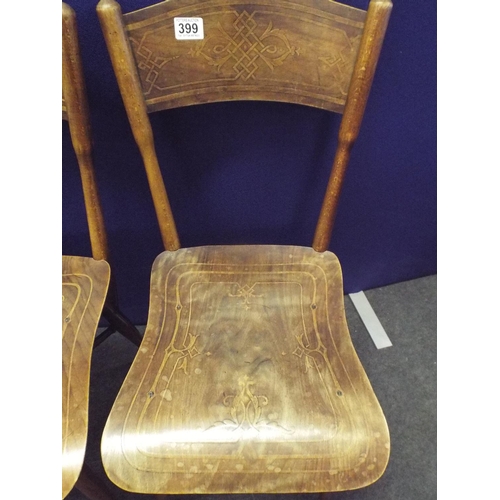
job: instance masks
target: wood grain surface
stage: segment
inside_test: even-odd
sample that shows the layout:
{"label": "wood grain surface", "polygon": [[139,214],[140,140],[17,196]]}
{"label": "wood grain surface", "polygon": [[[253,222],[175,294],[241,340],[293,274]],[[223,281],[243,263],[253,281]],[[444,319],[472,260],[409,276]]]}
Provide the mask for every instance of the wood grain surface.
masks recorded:
{"label": "wood grain surface", "polygon": [[66,4],[62,3],[62,64],[63,118],[68,120],[72,144],[77,158],[81,177],[86,212],[93,257],[98,260],[108,260],[108,244],[104,221],[95,175],[92,156],[92,143],[89,111],[79,45],[76,16],[72,8]]}
{"label": "wood grain surface", "polygon": [[153,134],[133,55],[126,33],[119,4],[113,0],[101,0],[97,7],[97,11],[107,46],[134,137],[142,157],[159,225],[163,243],[166,250],[176,250],[181,247],[170,204],[158,161],[155,149]]}
{"label": "wood grain surface", "polygon": [[90,498],[112,498],[105,492],[105,487],[94,481],[90,469],[85,468],[81,477],[87,438],[90,363],[96,330],[106,298],[110,280],[110,267],[103,259],[108,257],[107,237],[93,168],[89,113],[80,54],[75,11],[68,4],[62,3],[62,118],[68,120],[70,134],[80,171],[93,258],[66,256],[62,257],[62,499],[77,485],[85,491]]}
{"label": "wood grain surface", "polygon": [[377,480],[385,469],[389,454],[389,434],[384,416],[351,342],[344,315],[341,269],[337,258],[330,252],[318,253],[310,248],[286,246],[218,246],[193,248],[161,253],[154,263],[151,280],[150,314],[143,341],[109,416],[102,440],[103,463],[110,479],[125,490],[144,493],[275,493],[336,491],[360,488]]}
{"label": "wood grain surface", "polygon": [[70,492],[77,480],[83,465],[87,436],[90,363],[93,344],[98,323],[105,300],[110,278],[110,269],[107,262],[85,257],[76,257],[62,256],[62,464],[62,499]]}
{"label": "wood grain surface", "polygon": [[[132,130],[142,155],[165,248],[153,265],[149,318],[143,342],[111,411],[102,440],[103,463],[110,480],[129,492],[162,494],[219,493],[290,493],[351,490],[371,484],[383,474],[389,457],[389,435],[385,418],[352,345],[345,320],[340,264],[328,249],[334,217],[349,156],[360,127],[392,5],[391,0],[371,0],[367,13],[335,2],[323,0],[304,1],[173,0],[123,15],[116,0],[100,0],[97,10]],[[172,107],[235,99],[276,100],[309,105],[343,113],[339,143],[312,248],[285,246],[228,246],[181,249],[158,161],[148,112]],[[174,40],[173,17],[203,17],[206,38],[199,41]]]}
{"label": "wood grain surface", "polygon": [[[138,68],[143,91],[149,111],[208,102],[253,98],[256,93],[260,100],[295,102],[341,112],[344,106],[364,24],[365,12],[339,3],[325,0],[307,1],[262,0],[258,2],[217,0],[178,0],[154,5],[123,16],[127,32]],[[204,26],[204,40],[176,40],[174,34],[174,17],[202,17]]]}
{"label": "wood grain surface", "polygon": [[350,158],[351,151],[358,136],[379,57],[392,9],[392,0],[371,0],[369,6],[358,55],[349,88],[349,94],[339,130],[338,143],[329,180],[317,225],[312,246],[316,250],[322,252],[329,248],[334,222],[344,178]]}
{"label": "wood grain surface", "polygon": [[[97,10],[114,69],[134,136],[142,155],[165,249],[176,250],[181,246],[155,150],[153,134],[147,113],[168,108],[228,100],[262,100],[283,101],[312,106],[343,113],[339,134],[338,144],[312,245],[316,251],[328,250],[341,191],[351,152],[358,135],[392,8],[392,0],[371,0],[367,12],[328,0],[250,1],[226,0],[171,0],[123,15],[116,0],[100,0]],[[204,40],[176,40],[173,29],[174,17],[201,17],[206,27]]]}

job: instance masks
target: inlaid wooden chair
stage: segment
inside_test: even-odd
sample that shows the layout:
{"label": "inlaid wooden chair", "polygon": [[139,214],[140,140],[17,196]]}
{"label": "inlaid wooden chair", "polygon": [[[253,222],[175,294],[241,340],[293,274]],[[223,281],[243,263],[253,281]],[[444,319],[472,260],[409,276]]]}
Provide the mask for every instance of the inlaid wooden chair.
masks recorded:
{"label": "inlaid wooden chair", "polygon": [[[72,141],[80,169],[93,257],[62,256],[62,452],[63,464],[62,498],[66,496],[79,478],[79,488],[91,498],[111,498],[104,493],[97,497],[94,493],[105,489],[92,474],[88,467],[83,467],[87,435],[90,365],[93,346],[101,342],[116,330],[135,344],[140,345],[142,337],[134,326],[118,309],[110,288],[111,282],[106,233],[92,163],[92,150],[87,102],[78,42],[75,13],[69,6],[62,3],[62,30],[63,118],[68,121]],[[102,312],[111,325],[96,340],[95,335]]]}
{"label": "inlaid wooden chair", "polygon": [[[367,12],[328,0],[171,0],[123,15],[116,0],[100,0],[97,10],[135,139],[142,155],[166,251],[157,256],[152,268],[149,316],[143,342],[117,397],[106,424],[101,447],[105,469],[110,479],[123,489],[134,492],[162,494],[316,492],[350,490],[370,485],[384,473],[389,457],[389,432],[382,410],[352,344],[345,319],[341,270],[337,257],[328,249],[339,193],[353,143],[357,137],[392,6],[390,0],[371,0]],[[286,101],[343,113],[333,167],[312,247],[282,246],[210,246],[181,249],[155,150],[148,113],[181,106],[241,99]],[[173,18],[203,18],[204,38],[199,40],[175,40]]]}

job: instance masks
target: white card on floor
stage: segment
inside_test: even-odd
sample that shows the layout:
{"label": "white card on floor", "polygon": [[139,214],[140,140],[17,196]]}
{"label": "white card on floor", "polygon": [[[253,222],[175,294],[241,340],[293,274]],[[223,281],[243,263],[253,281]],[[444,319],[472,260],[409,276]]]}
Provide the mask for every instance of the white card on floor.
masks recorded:
{"label": "white card on floor", "polygon": [[192,17],[188,18],[178,17],[174,17],[174,26],[175,38],[178,40],[204,40],[204,33],[203,18],[196,18]]}
{"label": "white card on floor", "polygon": [[349,294],[350,297],[357,311],[369,333],[377,349],[393,346],[386,332],[375,313],[363,291],[360,292]]}

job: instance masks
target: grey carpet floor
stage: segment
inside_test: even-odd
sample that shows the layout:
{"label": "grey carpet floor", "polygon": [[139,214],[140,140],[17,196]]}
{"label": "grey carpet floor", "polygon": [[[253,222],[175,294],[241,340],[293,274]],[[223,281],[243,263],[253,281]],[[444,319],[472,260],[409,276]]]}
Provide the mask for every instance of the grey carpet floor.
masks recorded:
{"label": "grey carpet floor", "polygon": [[[328,494],[329,500],[369,500],[431,500],[437,498],[436,407],[436,298],[437,276],[430,276],[364,292],[393,343],[393,347],[377,350],[349,298],[345,300],[347,320],[354,345],[385,413],[391,436],[391,457],[385,474],[375,484],[360,490]],[[150,495],[141,495],[124,492],[113,485],[106,478],[100,459],[100,438],[109,410],[135,354],[135,347],[115,333],[94,351],[92,362],[89,425],[89,436],[87,448],[86,461],[90,468],[107,482],[117,500],[158,498]],[[233,497],[237,500],[284,500],[290,498],[305,500],[319,500],[319,494],[300,495],[224,495],[224,498]],[[67,496],[67,500],[85,500],[84,496],[75,489]]]}

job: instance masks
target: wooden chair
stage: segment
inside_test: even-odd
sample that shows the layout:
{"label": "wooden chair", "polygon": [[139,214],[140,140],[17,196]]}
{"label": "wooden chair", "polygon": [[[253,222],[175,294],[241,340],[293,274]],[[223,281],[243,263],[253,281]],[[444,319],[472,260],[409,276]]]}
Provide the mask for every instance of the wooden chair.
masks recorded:
{"label": "wooden chair", "polygon": [[[371,0],[367,12],[328,0],[254,0],[171,0],[123,15],[116,0],[100,0],[97,10],[130,123],[144,162],[166,251],[157,256],[152,268],[149,318],[143,341],[111,411],[102,438],[103,463],[110,480],[127,491],[158,494],[330,492],[360,488],[377,481],[387,466],[390,444],[386,420],[352,344],[345,319],[341,270],[337,257],[327,250],[342,181],[353,143],[357,137],[392,6],[390,0]],[[158,163],[148,113],[181,106],[238,99],[273,100],[313,106],[343,114],[335,157],[312,248],[289,246],[210,246],[181,249]],[[204,19],[204,39],[195,41],[176,41],[174,34],[175,17]]]}
{"label": "wooden chair", "polygon": [[[90,364],[93,345],[100,343],[112,333],[118,331],[135,344],[140,345],[142,338],[133,324],[118,310],[112,290],[108,252],[107,239],[93,170],[90,131],[90,124],[78,43],[75,13],[69,6],[62,3],[63,118],[68,120],[72,141],[80,168],[93,257],[62,256],[62,364],[63,368],[62,413],[63,498],[68,494],[80,476],[83,466],[87,434]],[[105,489],[92,475],[91,471],[86,467],[80,479],[80,490],[89,492],[89,487],[96,491]],[[111,325],[95,340],[95,335],[102,312]],[[104,493],[98,497],[94,494],[90,498],[112,498]]]}

